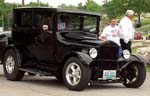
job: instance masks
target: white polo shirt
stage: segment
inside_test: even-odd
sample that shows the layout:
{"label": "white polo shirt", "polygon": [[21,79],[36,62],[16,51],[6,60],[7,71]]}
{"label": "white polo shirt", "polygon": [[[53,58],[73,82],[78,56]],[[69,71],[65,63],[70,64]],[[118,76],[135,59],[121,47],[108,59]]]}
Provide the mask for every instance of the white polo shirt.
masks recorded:
{"label": "white polo shirt", "polygon": [[109,25],[105,27],[101,35],[102,36],[106,37],[106,40],[110,40],[114,42],[120,46],[120,44],[119,31],[118,26],[111,27],[113,26]]}
{"label": "white polo shirt", "polygon": [[135,30],[133,26],[132,21],[126,16],[123,18],[122,18],[119,24],[120,37],[121,39],[125,39],[132,40],[134,38],[134,34]]}

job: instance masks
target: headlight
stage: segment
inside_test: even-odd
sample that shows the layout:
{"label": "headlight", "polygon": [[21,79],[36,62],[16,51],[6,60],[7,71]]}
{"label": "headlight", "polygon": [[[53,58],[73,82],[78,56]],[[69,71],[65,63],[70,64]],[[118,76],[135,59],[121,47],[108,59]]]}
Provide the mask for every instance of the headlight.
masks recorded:
{"label": "headlight", "polygon": [[89,51],[89,56],[90,54],[91,58],[96,58],[98,54],[97,50],[95,48],[91,48]]}
{"label": "headlight", "polygon": [[123,50],[123,56],[126,60],[127,59],[130,57],[130,53],[129,50]]}

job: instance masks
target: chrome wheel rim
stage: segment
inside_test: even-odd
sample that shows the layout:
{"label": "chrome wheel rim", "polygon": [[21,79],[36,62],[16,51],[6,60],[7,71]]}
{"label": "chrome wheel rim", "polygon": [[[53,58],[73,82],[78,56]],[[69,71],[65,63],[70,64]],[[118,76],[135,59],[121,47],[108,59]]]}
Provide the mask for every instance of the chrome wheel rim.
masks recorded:
{"label": "chrome wheel rim", "polygon": [[82,76],[81,71],[81,69],[79,65],[76,63],[70,63],[68,67],[67,65],[66,72],[66,79],[68,83],[72,86],[74,86],[78,85],[81,79],[81,74]]}
{"label": "chrome wheel rim", "polygon": [[8,56],[6,60],[6,70],[9,74],[13,73],[15,66],[15,61],[13,57],[14,56]]}

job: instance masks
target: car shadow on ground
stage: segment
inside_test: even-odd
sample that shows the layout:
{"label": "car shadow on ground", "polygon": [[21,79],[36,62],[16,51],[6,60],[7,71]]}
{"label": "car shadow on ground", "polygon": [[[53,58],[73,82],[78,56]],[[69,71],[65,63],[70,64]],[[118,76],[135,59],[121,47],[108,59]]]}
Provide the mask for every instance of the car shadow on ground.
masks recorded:
{"label": "car shadow on ground", "polygon": [[[63,81],[58,80],[54,77],[49,77],[41,76],[43,77],[37,76],[29,76],[25,75],[23,79],[21,80],[23,81],[18,81],[14,82],[17,83],[32,84],[34,86],[38,86],[48,88],[50,87],[55,89],[62,90],[67,90],[67,88],[66,88],[64,83],[63,82]],[[113,83],[108,83],[102,84],[104,83],[97,83],[99,84],[94,84],[90,85],[85,89],[88,90],[97,90],[102,89],[100,90],[107,89],[118,89],[122,88],[122,89],[126,88],[121,84],[115,83],[111,84]],[[5,78],[4,74],[0,74],[0,78],[1,80]]]}
{"label": "car shadow on ground", "polygon": [[[30,76],[25,76],[25,78],[20,82],[24,83],[33,84],[31,85],[46,87],[50,87],[55,89],[56,88],[61,90],[68,89],[65,87],[65,83],[64,85],[63,81],[58,80],[54,77],[46,77],[42,78],[44,77]],[[90,85],[85,89],[88,90],[93,90],[98,89],[96,90],[103,89],[116,89],[125,88],[122,84],[114,83],[116,84],[112,83],[114,84],[110,83],[103,84],[100,83],[98,84],[94,84]]]}

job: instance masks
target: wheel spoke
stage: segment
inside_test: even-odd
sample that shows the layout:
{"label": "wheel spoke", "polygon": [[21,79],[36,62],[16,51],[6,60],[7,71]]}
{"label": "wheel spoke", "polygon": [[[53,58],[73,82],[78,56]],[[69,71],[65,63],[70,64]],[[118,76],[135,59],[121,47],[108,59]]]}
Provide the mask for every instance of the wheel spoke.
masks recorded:
{"label": "wheel spoke", "polygon": [[69,78],[72,78],[74,76],[71,74],[67,74],[68,79]]}
{"label": "wheel spoke", "polygon": [[72,72],[76,71],[75,66],[76,65],[72,65],[71,68]]}
{"label": "wheel spoke", "polygon": [[80,72],[79,71],[81,70],[79,66],[77,66],[76,71]]}
{"label": "wheel spoke", "polygon": [[76,84],[78,83],[78,79],[75,77],[73,77],[73,83]]}
{"label": "wheel spoke", "polygon": [[126,77],[124,82],[127,84],[131,84],[135,82],[137,79],[139,74],[138,73],[138,69],[136,65],[134,64],[130,66],[128,66],[127,73],[126,75],[128,76]]}
{"label": "wheel spoke", "polygon": [[79,73],[78,75],[77,73],[76,78],[80,79],[81,77]]}
{"label": "wheel spoke", "polygon": [[81,70],[80,66],[76,63],[72,62],[74,63],[70,63],[67,68],[66,71],[66,78],[69,84],[74,86],[78,84],[80,82],[81,76]]}
{"label": "wheel spoke", "polygon": [[14,70],[15,66],[15,62],[13,57],[12,56],[8,56],[6,60],[6,68],[7,72],[11,74]]}

